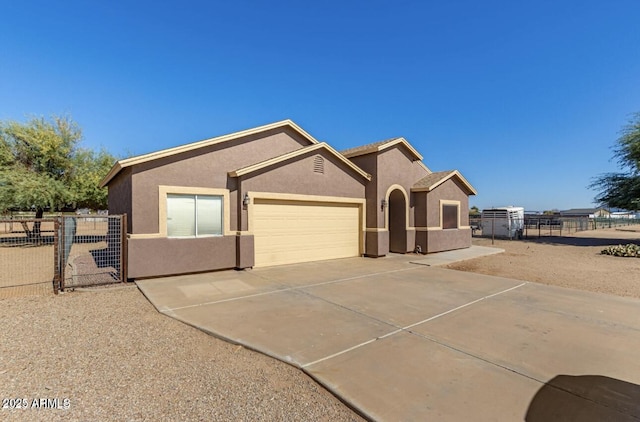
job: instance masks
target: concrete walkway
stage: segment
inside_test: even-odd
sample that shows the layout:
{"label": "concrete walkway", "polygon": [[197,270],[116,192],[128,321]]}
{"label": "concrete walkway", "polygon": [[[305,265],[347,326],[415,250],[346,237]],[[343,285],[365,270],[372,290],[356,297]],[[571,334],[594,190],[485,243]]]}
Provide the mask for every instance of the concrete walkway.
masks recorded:
{"label": "concrete walkway", "polygon": [[640,419],[640,301],[469,273],[409,263],[415,257],[399,256],[377,259],[356,258],[242,271],[231,271],[139,281],[138,286],[159,311],[226,340],[243,345],[299,367],[369,419],[381,420],[510,420],[544,421],[555,420],[597,420],[636,421]]}
{"label": "concrete walkway", "polygon": [[422,257],[418,256],[410,261],[415,264],[433,266],[444,266],[456,262],[496,254],[503,253],[505,249],[472,245],[470,248],[436,253],[425,255]]}

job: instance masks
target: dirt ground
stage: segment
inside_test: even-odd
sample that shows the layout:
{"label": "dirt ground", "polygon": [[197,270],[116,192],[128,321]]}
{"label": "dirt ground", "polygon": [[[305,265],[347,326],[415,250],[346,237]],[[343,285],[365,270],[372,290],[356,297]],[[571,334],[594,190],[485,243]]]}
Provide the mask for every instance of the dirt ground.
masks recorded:
{"label": "dirt ground", "polygon": [[[0,420],[221,420],[361,420],[356,414],[304,374],[291,366],[243,348],[224,342],[158,313],[134,285],[122,288],[108,288],[66,293],[54,297],[49,289],[47,294],[0,299],[0,322],[6,329],[0,331],[0,395],[4,398],[20,398],[32,403],[34,399],[69,399],[69,409],[27,410],[0,409]],[[450,268],[604,293],[640,298],[640,259],[599,255],[606,245],[640,242],[640,226],[637,231],[603,230],[580,232],[571,236],[521,240],[496,240],[493,246],[505,249],[505,253],[454,264]],[[492,246],[492,239],[473,238],[475,245]]]}
{"label": "dirt ground", "polygon": [[473,245],[492,246],[504,249],[504,253],[456,263],[446,267],[458,270],[498,276],[570,288],[617,295],[640,298],[640,258],[625,258],[599,254],[608,245],[635,243],[640,244],[640,225],[616,229],[601,229],[593,231],[584,231],[561,237],[557,236],[525,239],[521,240],[495,240],[493,245],[491,238],[473,238]]}
{"label": "dirt ground", "polygon": [[[309,377],[294,367],[260,354],[215,338],[199,330],[158,313],[134,285],[123,287],[88,289],[57,295],[33,296],[0,300],[0,344],[0,421],[262,421],[266,420],[317,421],[359,421],[363,420]],[[32,406],[42,399],[59,400],[39,409]],[[15,409],[17,399],[28,408]]]}

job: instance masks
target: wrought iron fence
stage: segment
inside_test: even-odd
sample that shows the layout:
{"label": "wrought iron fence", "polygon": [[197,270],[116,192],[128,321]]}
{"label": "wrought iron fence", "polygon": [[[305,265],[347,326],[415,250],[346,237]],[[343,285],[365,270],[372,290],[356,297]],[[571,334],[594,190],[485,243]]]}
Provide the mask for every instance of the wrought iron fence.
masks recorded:
{"label": "wrought iron fence", "polygon": [[485,218],[484,225],[487,226],[483,231],[483,223],[480,217],[470,217],[470,225],[472,228],[474,236],[485,237],[495,234],[495,237],[518,238],[542,237],[549,236],[563,236],[573,234],[580,231],[593,230],[608,228],[618,228],[640,224],[640,219],[630,218],[609,218],[605,217],[593,218],[569,218],[553,216],[527,216],[523,219],[511,219],[509,222],[499,218],[493,220]]}
{"label": "wrought iron fence", "polygon": [[54,293],[67,288],[105,284],[126,281],[126,215],[118,216],[62,216],[44,219],[22,219],[0,220],[0,297],[13,295],[18,288],[23,293],[29,285],[31,290],[53,285]]}

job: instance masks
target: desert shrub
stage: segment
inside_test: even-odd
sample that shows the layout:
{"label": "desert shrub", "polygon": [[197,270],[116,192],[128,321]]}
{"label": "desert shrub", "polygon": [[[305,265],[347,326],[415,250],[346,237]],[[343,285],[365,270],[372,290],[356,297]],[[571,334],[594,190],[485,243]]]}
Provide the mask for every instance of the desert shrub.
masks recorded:
{"label": "desert shrub", "polygon": [[601,254],[623,257],[635,257],[640,258],[640,246],[633,244],[628,244],[625,245],[610,246],[602,250]]}

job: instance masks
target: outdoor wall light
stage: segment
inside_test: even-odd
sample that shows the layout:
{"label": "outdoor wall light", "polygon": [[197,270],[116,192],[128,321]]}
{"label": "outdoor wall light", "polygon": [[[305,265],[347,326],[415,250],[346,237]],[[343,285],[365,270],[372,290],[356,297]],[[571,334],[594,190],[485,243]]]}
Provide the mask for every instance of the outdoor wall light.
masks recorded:
{"label": "outdoor wall light", "polygon": [[387,201],[384,199],[382,199],[381,202],[381,211],[384,211],[384,208],[387,207]]}
{"label": "outdoor wall light", "polygon": [[245,193],[244,197],[242,202],[244,206],[248,206],[250,202],[250,199],[248,193]]}

